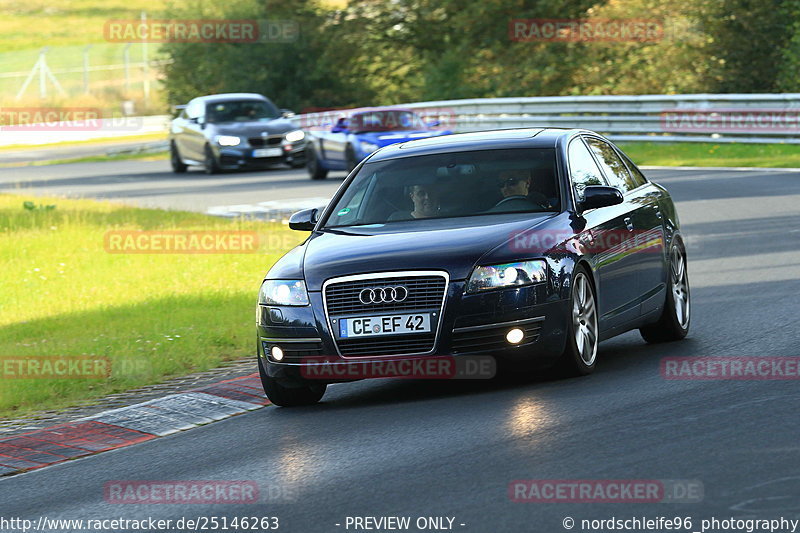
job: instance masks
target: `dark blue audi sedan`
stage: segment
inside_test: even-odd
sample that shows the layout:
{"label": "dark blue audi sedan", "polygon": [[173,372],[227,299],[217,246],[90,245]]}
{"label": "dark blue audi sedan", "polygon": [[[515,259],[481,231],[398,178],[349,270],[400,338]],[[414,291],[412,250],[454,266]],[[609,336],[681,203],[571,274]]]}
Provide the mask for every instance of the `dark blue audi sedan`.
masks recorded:
{"label": "dark blue audi sedan", "polygon": [[266,395],[278,406],[313,404],[321,399],[328,384],[342,379],[325,380],[309,370],[320,364],[360,368],[369,364],[481,355],[522,367],[556,366],[573,375],[586,375],[596,368],[599,341],[637,328],[648,343],[676,340],[686,337],[691,319],[685,248],[676,210],[667,190],[648,180],[625,154],[605,138],[591,131],[562,129],[516,129],[444,136],[390,145],[371,154],[351,172],[326,208],[305,210],[290,217],[290,228],[311,232],[307,240],[280,259],[269,271],[259,291],[257,319],[259,368]]}

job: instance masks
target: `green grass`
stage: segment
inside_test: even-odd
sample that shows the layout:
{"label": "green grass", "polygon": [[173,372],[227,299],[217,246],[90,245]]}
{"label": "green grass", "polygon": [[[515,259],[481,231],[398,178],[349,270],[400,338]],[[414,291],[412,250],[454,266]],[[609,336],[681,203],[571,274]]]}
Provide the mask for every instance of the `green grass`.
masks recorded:
{"label": "green grass", "polygon": [[674,166],[785,167],[800,167],[800,145],[779,144],[675,143],[633,142],[620,142],[619,145],[637,165]]}
{"label": "green grass", "polygon": [[[108,20],[138,20],[144,10],[150,19],[163,18],[167,0],[59,0],[55,2],[43,0],[0,0],[0,63],[3,73],[20,73],[20,76],[0,78],[0,99],[7,107],[62,106],[100,107],[107,112],[120,112],[119,102],[125,99],[135,100],[138,113],[163,110],[163,93],[152,72],[151,97],[147,103],[142,98],[144,72],[141,68],[132,66],[129,70],[130,87],[126,87],[124,68],[91,71],[89,75],[90,94],[84,94],[83,79],[83,52],[89,44],[89,66],[96,67],[106,65],[123,65],[127,43],[108,42],[103,31]],[[17,94],[44,47],[48,48],[47,63],[66,94],[60,94],[51,83],[47,84],[48,97],[46,103],[39,100],[38,77],[31,83],[20,100],[16,100]],[[143,61],[143,43],[132,43],[127,51],[131,63]],[[147,45],[147,55],[151,61],[164,58],[157,43]]]}
{"label": "green grass", "polygon": [[[285,250],[298,243],[305,236],[279,225],[243,220],[231,221],[193,213],[132,208],[105,202],[9,195],[0,195],[0,320],[0,357],[22,358],[30,356],[73,356],[109,357],[113,374],[105,379],[3,379],[0,388],[0,418],[37,410],[62,407],[87,399],[218,366],[221,362],[255,354],[254,307],[258,286],[264,273]],[[111,254],[104,250],[104,234],[109,230],[248,230],[270,238],[270,246],[251,254]],[[56,205],[55,209],[23,209],[26,201],[38,206]]]}
{"label": "green grass", "polygon": [[162,152],[144,152],[128,153],[109,155],[103,155],[87,156],[63,159],[37,161],[20,163],[0,164],[0,168],[8,168],[30,166],[47,166],[51,165],[73,163],[106,162],[128,160],[155,161],[168,159],[170,152],[164,151]]}
{"label": "green grass", "polygon": [[30,150],[35,150],[47,148],[60,147],[82,146],[100,144],[108,145],[129,143],[134,142],[145,142],[166,140],[166,135],[163,133],[147,133],[149,134],[136,135],[121,137],[100,138],[87,140],[50,143],[38,144],[34,145],[30,144],[20,144],[0,146],[0,154],[5,151]]}
{"label": "green grass", "polygon": [[104,0],[100,3],[96,0],[60,0],[56,2],[45,0],[1,0],[3,17],[0,23],[0,52],[29,49],[45,46],[80,46],[94,43],[101,44],[105,43],[103,28],[106,21],[110,19],[139,19],[142,10],[147,12],[149,18],[157,18],[163,11],[166,5],[166,0]]}

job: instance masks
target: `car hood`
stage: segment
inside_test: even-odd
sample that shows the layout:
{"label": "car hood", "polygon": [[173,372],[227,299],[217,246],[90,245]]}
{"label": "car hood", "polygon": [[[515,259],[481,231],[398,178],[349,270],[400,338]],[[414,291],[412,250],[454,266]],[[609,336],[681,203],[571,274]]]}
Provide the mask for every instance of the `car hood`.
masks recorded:
{"label": "car hood", "polygon": [[[520,232],[538,225],[553,217],[553,213],[529,214],[511,214],[432,220],[422,223],[415,221],[327,230],[313,234],[301,247],[304,251],[302,269],[309,290],[320,291],[324,281],[334,277],[372,272],[407,270],[446,270],[453,280],[465,279],[479,260],[503,262],[516,255],[512,247],[504,245]],[[285,278],[291,278],[291,271],[298,266],[298,255],[294,250],[273,267],[269,277],[275,277],[278,273]]]}
{"label": "car hood", "polygon": [[406,131],[374,132],[355,134],[360,141],[371,143],[381,147],[391,144],[409,141],[412,140],[432,137],[449,134],[449,131],[433,130],[410,130]]}
{"label": "car hood", "polygon": [[234,122],[213,124],[213,133],[221,135],[231,135],[243,137],[257,137],[264,133],[271,135],[282,134],[297,129],[289,120],[280,118],[268,121]]}

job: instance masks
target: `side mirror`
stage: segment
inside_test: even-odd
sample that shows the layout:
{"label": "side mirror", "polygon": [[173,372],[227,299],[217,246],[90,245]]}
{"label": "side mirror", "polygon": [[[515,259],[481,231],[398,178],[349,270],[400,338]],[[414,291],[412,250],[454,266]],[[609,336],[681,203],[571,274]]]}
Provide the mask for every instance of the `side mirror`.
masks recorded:
{"label": "side mirror", "polygon": [[584,198],[580,203],[581,208],[585,210],[606,207],[621,204],[624,200],[622,192],[618,188],[607,186],[599,186],[593,185],[585,187],[584,191]]}
{"label": "side mirror", "polygon": [[289,220],[289,228],[293,230],[308,231],[312,231],[317,221],[318,208],[312,208],[310,209],[306,209],[292,214]]}
{"label": "side mirror", "polygon": [[281,114],[283,118],[291,118],[291,117],[295,116],[295,114],[292,110],[286,109],[281,109]]}
{"label": "side mirror", "polygon": [[438,120],[434,120],[426,123],[427,126],[432,128],[439,127],[441,124],[442,123]]}

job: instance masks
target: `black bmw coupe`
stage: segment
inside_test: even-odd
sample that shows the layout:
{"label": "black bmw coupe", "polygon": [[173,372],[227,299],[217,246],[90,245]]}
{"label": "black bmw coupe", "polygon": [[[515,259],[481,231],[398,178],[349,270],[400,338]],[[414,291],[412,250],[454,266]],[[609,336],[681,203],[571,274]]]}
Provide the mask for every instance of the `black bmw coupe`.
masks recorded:
{"label": "black bmw coupe", "polygon": [[306,135],[287,118],[293,114],[288,110],[280,110],[265,96],[252,93],[228,93],[197,97],[184,106],[177,106],[181,113],[171,122],[169,138],[170,162],[174,173],[184,173],[189,166],[202,166],[208,175],[227,170],[262,168],[279,163],[298,168],[305,165]]}
{"label": "black bmw coupe", "polygon": [[558,366],[576,376],[594,371],[600,341],[636,328],[649,343],[683,339],[689,330],[690,306],[685,247],[676,210],[668,191],[649,180],[623,152],[602,136],[586,130],[552,129],[516,129],[454,135],[401,143],[375,151],[349,175],[326,208],[301,211],[290,217],[290,228],[312,232],[306,241],[282,257],[268,272],[259,292],[257,318],[259,369],[266,395],[276,406],[304,405],[320,401],[328,384],[342,379],[310,379],[309,369],[322,364],[360,368],[378,361],[404,361],[468,355],[487,355],[517,366]]}

